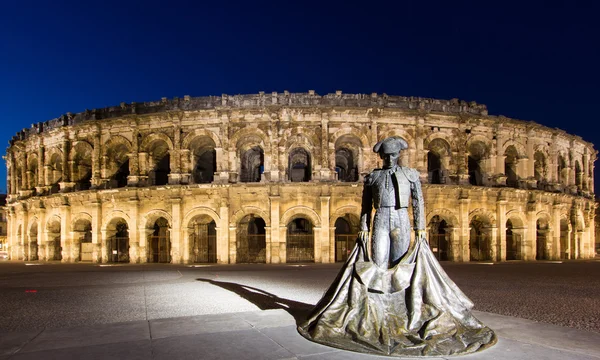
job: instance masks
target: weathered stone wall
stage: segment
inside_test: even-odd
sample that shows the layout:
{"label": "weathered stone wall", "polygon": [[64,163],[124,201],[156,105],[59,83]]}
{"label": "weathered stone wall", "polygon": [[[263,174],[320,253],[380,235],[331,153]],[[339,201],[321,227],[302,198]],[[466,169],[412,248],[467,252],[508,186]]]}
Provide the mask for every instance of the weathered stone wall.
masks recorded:
{"label": "weathered stone wall", "polygon": [[[164,252],[173,263],[213,261],[235,264],[241,256],[249,219],[260,218],[265,223],[261,259],[271,264],[290,260],[289,225],[298,218],[310,222],[310,261],[329,262],[336,261],[336,221],[343,217],[354,229],[359,215],[363,176],[381,163],[371,147],[387,136],[401,136],[410,146],[402,155],[401,164],[417,168],[422,175],[429,229],[444,260],[463,261],[478,260],[592,258],[595,239],[593,188],[593,169],[596,153],[592,145],[578,137],[534,123],[487,115],[486,106],[473,103],[382,95],[330,94],[292,94],[286,93],[174,99],[88,111],[37,124],[13,137],[7,150],[8,181],[8,236],[12,259],[110,262],[121,256],[119,240],[126,237],[126,254],[131,262],[161,261]],[[196,239],[203,230],[203,239],[212,237],[214,258],[201,258]]]}

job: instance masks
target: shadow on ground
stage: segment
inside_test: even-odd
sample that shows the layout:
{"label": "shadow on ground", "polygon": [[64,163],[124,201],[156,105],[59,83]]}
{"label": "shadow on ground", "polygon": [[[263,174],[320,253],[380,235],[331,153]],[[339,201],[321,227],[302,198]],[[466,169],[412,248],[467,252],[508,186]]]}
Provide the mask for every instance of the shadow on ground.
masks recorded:
{"label": "shadow on ground", "polygon": [[235,283],[212,280],[210,279],[198,278],[197,281],[209,283],[235,293],[255,305],[262,310],[280,309],[284,310],[294,317],[295,321],[299,325],[305,322],[309,313],[313,309],[313,305],[304,303],[282,298],[260,289],[245,285]]}

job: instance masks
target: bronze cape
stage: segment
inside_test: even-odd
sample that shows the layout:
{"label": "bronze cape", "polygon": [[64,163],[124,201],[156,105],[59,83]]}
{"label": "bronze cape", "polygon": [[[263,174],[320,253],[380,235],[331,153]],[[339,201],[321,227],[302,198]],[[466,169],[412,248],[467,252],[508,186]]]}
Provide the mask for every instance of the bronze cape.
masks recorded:
{"label": "bronze cape", "polygon": [[378,267],[370,261],[364,244],[359,241],[335,280],[304,323],[298,327],[299,332],[308,339],[326,345],[352,351],[381,355],[406,356],[441,356],[473,353],[496,344],[497,339],[493,331],[473,316],[470,310],[474,305],[447,275],[438,263],[426,242],[417,238],[398,265],[386,270]]}

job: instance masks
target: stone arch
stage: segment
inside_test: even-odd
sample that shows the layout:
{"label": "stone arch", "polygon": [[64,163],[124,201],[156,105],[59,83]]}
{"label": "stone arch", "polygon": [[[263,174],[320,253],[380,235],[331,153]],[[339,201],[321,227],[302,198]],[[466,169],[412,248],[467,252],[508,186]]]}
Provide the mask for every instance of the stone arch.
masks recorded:
{"label": "stone arch", "polygon": [[286,153],[288,160],[287,173],[287,180],[294,182],[309,182],[312,178],[312,170],[314,159],[311,149],[303,144],[292,145],[292,146]]}
{"label": "stone arch", "polygon": [[349,138],[358,140],[358,145],[361,147],[366,147],[371,142],[366,135],[357,129],[353,127],[350,128],[342,128],[338,130],[330,136],[330,142],[337,146],[338,142],[343,142],[342,138]]}
{"label": "stone arch", "polygon": [[535,256],[536,260],[548,260],[552,258],[552,229],[551,225],[552,221],[552,217],[546,211],[541,211],[536,214],[536,254]]}
{"label": "stone arch", "polygon": [[76,182],[75,189],[80,191],[90,189],[91,185],[93,162],[93,147],[88,141],[75,141],[71,154],[72,168],[71,181]]}
{"label": "stone arch", "polygon": [[86,213],[80,213],[71,219],[72,239],[71,250],[72,258],[76,261],[93,261],[92,229],[92,218],[90,214]]}
{"label": "stone arch", "polygon": [[534,177],[536,180],[538,185],[537,188],[543,191],[543,184],[547,183],[548,175],[548,171],[547,156],[545,152],[540,149],[534,152]]}
{"label": "stone arch", "polygon": [[257,215],[264,220],[267,227],[271,226],[270,216],[267,210],[258,207],[252,206],[244,206],[234,213],[230,218],[230,226],[235,226],[245,217],[249,215]]}
{"label": "stone arch", "polygon": [[182,142],[182,149],[191,149],[190,147],[194,141],[198,138],[206,137],[212,140],[215,147],[220,148],[223,146],[221,140],[218,135],[214,132],[209,130],[203,129],[195,129],[187,134],[186,134]]}
{"label": "stone arch", "polygon": [[267,152],[270,151],[270,146],[269,137],[261,130],[257,128],[250,128],[246,127],[241,129],[234,133],[230,140],[230,144],[235,144],[235,148],[238,155],[241,148],[246,145],[252,144],[250,147],[258,145],[262,148]]}
{"label": "stone arch", "polygon": [[356,217],[360,219],[361,204],[360,203],[356,203],[354,204],[348,204],[338,208],[331,212],[330,219],[330,224],[335,224],[336,219],[340,217],[344,217],[346,214],[350,214],[351,216]]}
{"label": "stone arch", "polygon": [[27,159],[27,188],[34,190],[38,186],[39,174],[40,169],[38,169],[38,156],[34,153],[29,153]]}
{"label": "stone arch", "polygon": [[492,237],[492,233],[491,228],[495,226],[495,221],[492,220],[493,216],[488,212],[483,209],[476,209],[469,214],[469,226],[470,230],[469,247],[469,256],[471,261],[488,261],[493,260]]}
{"label": "stone arch", "polygon": [[428,141],[426,149],[427,149],[427,157],[426,161],[427,165],[428,179],[429,183],[434,184],[443,184],[447,182],[448,170],[452,165],[452,152],[450,143],[442,137],[436,137]]}
{"label": "stone arch", "polygon": [[340,181],[349,182],[353,182],[359,180],[359,174],[361,170],[359,166],[362,162],[360,158],[364,146],[361,138],[350,131],[352,129],[346,129],[345,134],[337,136],[334,144],[335,170]]}
{"label": "stone arch", "polygon": [[127,185],[127,179],[130,173],[129,164],[129,155],[132,149],[131,142],[121,135],[112,135],[104,145],[103,150],[104,159],[103,164],[108,187],[110,188],[123,187]]}
{"label": "stone arch", "polygon": [[572,251],[570,237],[571,239],[572,227],[571,223],[569,220],[569,216],[565,213],[561,213],[560,218],[560,259],[568,259],[572,258],[573,253]]}
{"label": "stone arch", "polygon": [[129,231],[131,227],[129,226],[130,218],[126,213],[120,210],[113,210],[106,217],[102,229],[106,237],[103,240],[103,247],[102,262],[125,263],[130,262],[130,242]]}
{"label": "stone arch", "polygon": [[217,263],[217,235],[220,230],[217,225],[220,221],[220,217],[214,210],[207,207],[196,207],[186,213],[183,220],[184,232],[188,245],[190,262],[195,263]]}
{"label": "stone arch", "polygon": [[144,136],[139,146],[139,152],[150,152],[152,144],[158,141],[164,142],[167,146],[169,150],[173,150],[174,147],[172,139],[166,134],[161,132],[154,132]]}
{"label": "stone arch", "polygon": [[319,138],[315,132],[311,130],[304,127],[294,127],[284,131],[279,142],[279,146],[282,146],[288,151],[293,147],[299,144],[311,148],[315,148],[319,143]]}
{"label": "stone arch", "polygon": [[508,147],[513,146],[517,152],[517,154],[519,158],[523,158],[527,157],[527,151],[525,145],[523,144],[519,141],[512,139],[510,139],[505,141],[502,145],[501,153],[505,153]]}
{"label": "stone arch", "polygon": [[235,223],[236,231],[236,263],[266,263],[266,227],[267,229],[265,218],[256,214],[249,209],[246,209],[248,213],[243,216],[239,221]]}
{"label": "stone arch", "polygon": [[442,219],[446,221],[450,226],[454,227],[458,227],[459,223],[457,215],[452,211],[447,209],[439,208],[438,209],[434,209],[428,212],[426,216],[426,223],[432,222],[431,221],[434,216],[438,216]]}
{"label": "stone arch", "polygon": [[210,208],[202,206],[194,208],[190,210],[184,215],[182,224],[187,227],[191,220],[198,216],[205,215],[209,217],[218,224],[220,223],[221,219],[217,212]]}
{"label": "stone arch", "polygon": [[355,245],[360,229],[360,215],[355,212],[348,212],[344,213],[339,213],[334,216],[331,224],[333,224],[335,228],[333,232],[334,238],[334,254],[335,262],[343,262],[347,261],[349,255]]}
{"label": "stone arch", "polygon": [[521,210],[519,209],[512,209],[506,212],[506,220],[510,219],[513,221],[513,225],[520,228],[526,228],[527,226],[527,220],[525,216]]}
{"label": "stone arch", "polygon": [[523,254],[525,253],[523,247],[525,236],[525,232],[527,220],[522,212],[518,209],[512,209],[506,213],[505,240],[505,249],[506,253],[505,258],[507,260],[524,260]]}
{"label": "stone arch", "polygon": [[170,214],[166,211],[161,209],[155,209],[148,211],[143,217],[143,222],[142,222],[145,229],[152,229],[154,226],[155,221],[160,218],[164,218],[168,221],[169,225],[169,228],[172,223],[172,218]]}
{"label": "stone arch", "polygon": [[60,190],[59,187],[59,182],[64,181],[63,176],[64,168],[67,164],[63,164],[63,154],[62,150],[57,147],[51,147],[48,151],[45,156],[46,160],[45,164],[47,168],[46,171],[47,183],[50,187],[50,193],[56,193]]}
{"label": "stone arch", "polygon": [[506,147],[504,154],[505,159],[504,161],[505,165],[506,185],[511,187],[518,188],[519,182],[518,161],[519,163],[520,156],[515,146],[512,144]]}
{"label": "stone arch", "polygon": [[312,223],[314,227],[321,227],[321,221],[319,215],[311,208],[303,205],[299,205],[288,209],[282,214],[280,222],[280,226],[287,226],[288,223],[294,219],[300,217],[307,217]]}
{"label": "stone arch", "polygon": [[25,234],[25,238],[27,239],[25,252],[26,260],[34,261],[39,259],[38,254],[38,250],[40,245],[42,245],[39,237],[41,232],[40,225],[38,218],[34,216],[30,219],[29,224],[29,229],[27,234]]}
{"label": "stone arch", "polygon": [[126,147],[127,151],[130,152],[132,148],[132,144],[131,143],[128,139],[121,135],[113,134],[111,134],[111,135],[107,141],[105,141],[102,154],[105,156],[109,156],[109,153],[112,148],[119,145],[124,145],[122,146]]}
{"label": "stone arch", "polygon": [[577,187],[580,192],[582,190],[583,182],[583,170],[579,159],[575,159],[575,184]]}
{"label": "stone arch", "polygon": [[192,182],[197,184],[204,183],[212,183],[214,179],[214,174],[217,170],[216,145],[215,141],[208,135],[196,135],[187,143],[186,149],[190,150],[188,162],[190,163]]}
{"label": "stone arch", "polygon": [[564,186],[568,186],[569,182],[568,175],[568,156],[564,151],[560,151],[557,155],[557,181]]}
{"label": "stone arch", "polygon": [[92,224],[92,216],[88,213],[84,212],[80,212],[71,217],[71,225],[73,230],[75,231],[79,231],[80,230],[75,230],[76,228],[76,223],[82,221],[88,221]]}
{"label": "stone arch", "polygon": [[469,222],[471,222],[475,216],[479,216],[488,221],[491,226],[493,227],[497,226],[496,222],[496,218],[493,212],[487,210],[482,208],[478,208],[473,210],[469,213]]}
{"label": "stone arch", "polygon": [[45,229],[47,233],[46,256],[47,260],[62,260],[63,254],[61,234],[61,219],[59,215],[55,214],[48,218],[45,225]]}
{"label": "stone arch", "polygon": [[486,163],[490,158],[492,145],[490,140],[482,135],[471,135],[466,142],[467,168],[468,168],[469,182],[471,185],[480,186],[484,185],[487,181],[487,168]]}
{"label": "stone arch", "polygon": [[113,210],[104,216],[104,220],[102,224],[101,231],[110,231],[114,230],[115,220],[115,219],[122,218],[127,224],[129,229],[130,218],[128,214],[124,211],[122,210]]}

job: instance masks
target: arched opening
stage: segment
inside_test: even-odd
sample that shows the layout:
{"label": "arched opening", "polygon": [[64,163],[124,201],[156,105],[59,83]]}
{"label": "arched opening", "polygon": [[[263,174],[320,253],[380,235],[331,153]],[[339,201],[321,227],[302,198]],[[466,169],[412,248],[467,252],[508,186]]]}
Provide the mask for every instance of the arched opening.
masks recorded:
{"label": "arched opening", "polygon": [[546,260],[550,259],[549,242],[548,243],[549,231],[549,225],[548,220],[544,218],[539,218],[536,223],[536,260]]}
{"label": "arched opening", "polygon": [[38,160],[36,156],[29,156],[27,160],[28,160],[27,180],[28,182],[27,188],[33,190],[33,194],[37,193],[36,192],[36,188],[38,185]]}
{"label": "arched opening", "polygon": [[445,220],[436,215],[430,220],[428,227],[429,229],[429,245],[436,258],[440,261],[449,261],[451,256],[450,239],[452,229]]}
{"label": "arched opening", "polygon": [[125,144],[116,144],[107,150],[105,167],[107,170],[109,177],[108,187],[113,188],[118,188],[127,186],[127,179],[130,174],[129,163],[129,155],[128,157],[129,149]]}
{"label": "arched opening", "polygon": [[306,182],[310,181],[311,177],[311,165],[310,154],[303,148],[295,148],[290,151],[289,158],[288,166],[289,170],[289,180],[293,182]]}
{"label": "arched opening", "polygon": [[202,136],[195,139],[190,143],[190,147],[192,155],[192,180],[194,184],[212,183],[214,179],[214,174],[216,171],[216,153],[214,140],[207,136]]}
{"label": "arched opening", "polygon": [[540,151],[536,151],[534,155],[534,176],[537,182],[537,188],[543,190],[546,182],[546,176],[547,171],[546,162],[546,158],[544,154]]}
{"label": "arched opening", "polygon": [[583,173],[582,168],[579,161],[577,159],[575,162],[575,181],[578,191],[582,191]]}
{"label": "arched opening", "polygon": [[262,148],[258,146],[254,146],[243,153],[241,160],[241,171],[240,182],[260,182],[262,174],[264,170],[264,153]]}
{"label": "arched opening", "polygon": [[31,261],[38,260],[38,224],[39,223],[35,222],[30,225],[29,236],[29,245],[27,251],[28,254],[27,259]]}
{"label": "arched opening", "polygon": [[560,235],[561,259],[569,259],[571,251],[569,237],[570,239],[570,228],[568,220],[565,218],[561,218],[560,223]]}
{"label": "arched opening", "polygon": [[359,156],[362,145],[361,141],[356,135],[346,134],[338,138],[335,143],[335,170],[337,174],[337,180],[344,182],[354,182],[359,180],[359,171],[358,167],[359,163]]}
{"label": "arched opening", "polygon": [[568,185],[568,176],[567,172],[568,172],[567,166],[565,158],[561,155],[558,156],[557,177],[558,181],[563,185]]}
{"label": "arched opening", "polygon": [[51,155],[48,168],[48,177],[50,188],[50,194],[58,193],[60,189],[59,182],[62,182],[63,168],[62,157],[60,153],[55,153]]}
{"label": "arched opening", "polygon": [[47,239],[48,239],[46,247],[47,249],[47,260],[62,260],[61,232],[61,227],[60,220],[56,218],[52,218],[48,223],[47,228]]}
{"label": "arched opening", "polygon": [[171,263],[171,251],[170,232],[168,220],[163,217],[159,217],[154,223],[152,229],[152,233],[149,240],[150,248],[150,252],[148,262],[155,263]]}
{"label": "arched opening", "polygon": [[428,150],[427,156],[428,176],[429,182],[432,184],[445,184],[447,181],[447,175],[446,166],[448,163],[451,152],[449,143],[440,137],[431,141],[427,146]]}
{"label": "arched opening", "polygon": [[476,214],[470,222],[470,261],[488,261],[492,260],[491,236],[490,229],[490,224],[488,220]]}
{"label": "arched opening", "polygon": [[356,219],[353,219],[350,214],[347,214],[343,217],[339,217],[335,222],[335,262],[345,262],[355,245],[358,234],[358,223]]}
{"label": "arched opening", "polygon": [[237,248],[236,263],[266,263],[266,225],[264,220],[260,217],[251,214],[244,217],[237,226]]}
{"label": "arched opening", "polygon": [[505,174],[507,178],[506,183],[507,186],[517,188],[518,186],[518,177],[517,173],[518,157],[518,153],[516,149],[513,145],[507,147],[505,154]]}
{"label": "arched opening", "polygon": [[314,241],[313,226],[310,220],[301,217],[291,220],[287,225],[287,242],[286,246],[287,250],[287,262],[291,263],[306,262],[314,262]]}
{"label": "arched opening", "polygon": [[335,160],[336,160],[335,170],[337,174],[339,180],[343,182],[353,182],[358,181],[358,171],[354,159],[354,155],[351,149],[344,148],[336,150]]}
{"label": "arched opening", "polygon": [[[20,243],[22,234],[22,226],[20,223],[17,228],[17,239],[18,243]],[[15,254],[19,261],[20,260],[27,260],[21,256],[21,252],[17,253],[19,254]],[[24,254],[24,251],[23,252]]]}
{"label": "arched opening", "polygon": [[168,184],[168,179],[170,172],[170,159],[169,148],[166,142],[162,140],[155,140],[148,148],[150,163],[150,170],[148,177],[151,185],[159,186]]}
{"label": "arched opening", "polygon": [[430,184],[442,184],[442,179],[444,179],[442,175],[442,167],[441,158],[439,154],[430,150],[427,154],[428,177]]}
{"label": "arched opening", "polygon": [[188,226],[190,257],[191,261],[195,263],[217,263],[216,242],[216,223],[209,215],[196,215],[190,222]]}
{"label": "arched opening", "polygon": [[72,179],[75,184],[75,189],[79,191],[91,189],[92,167],[92,146],[84,142],[79,142],[74,147],[74,149]]}
{"label": "arched opening", "polygon": [[506,223],[506,260],[522,260],[521,246],[522,238],[522,234],[516,230],[512,220],[510,218]]}
{"label": "arched opening", "polygon": [[468,150],[468,166],[469,182],[471,185],[480,186],[484,185],[484,180],[485,176],[483,166],[483,162],[487,155],[487,147],[483,142],[479,141],[474,141],[469,145]]}
{"label": "arched opening", "polygon": [[88,262],[92,261],[93,248],[92,239],[92,229],[91,222],[86,219],[80,219],[76,221],[73,227],[73,231],[74,235],[73,240],[74,245],[79,246],[79,261]]}
{"label": "arched opening", "polygon": [[121,218],[117,218],[112,220],[107,229],[107,241],[106,246],[108,253],[108,262],[119,263],[127,263],[130,261],[129,254],[129,234],[127,222]]}

